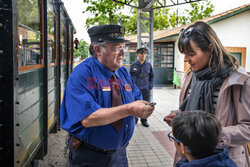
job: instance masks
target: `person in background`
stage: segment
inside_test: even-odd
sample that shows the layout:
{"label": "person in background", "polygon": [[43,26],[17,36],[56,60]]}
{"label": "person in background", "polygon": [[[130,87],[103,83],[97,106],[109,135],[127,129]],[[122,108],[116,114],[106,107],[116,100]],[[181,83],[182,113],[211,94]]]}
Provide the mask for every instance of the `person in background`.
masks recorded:
{"label": "person in background", "polygon": [[[150,93],[153,87],[154,81],[154,75],[152,65],[148,62],[146,60],[147,53],[147,49],[142,47],[142,48],[137,49],[136,53],[137,53],[138,60],[134,62],[131,66],[130,71],[130,73],[136,85],[140,90],[143,96],[143,100],[150,102]],[[149,125],[147,121],[147,119],[141,119],[142,126],[149,127]],[[138,120],[138,118],[137,117],[136,120],[136,124]]]}
{"label": "person in background", "polygon": [[66,130],[69,134],[69,138],[67,144],[70,150],[69,155],[69,166],[74,167],[96,166],[97,167],[127,167],[128,163],[126,153],[126,148],[133,134],[135,123],[134,117],[147,118],[152,114],[154,107],[146,104],[150,103],[141,100],[142,96],[140,91],[135,85],[128,71],[122,65],[124,57],[126,40],[124,38],[125,29],[118,25],[103,25],[101,26],[95,26],[89,29],[88,32],[91,39],[90,52],[93,55],[77,66],[68,79],[64,94],[63,101],[61,106],[60,117],[62,128]]}
{"label": "person in background", "polygon": [[221,130],[221,126],[215,116],[207,112],[197,110],[195,111],[187,111],[178,113],[173,120],[172,125],[172,136],[170,131],[169,135],[168,133],[169,140],[174,141],[177,152],[182,156],[182,159],[177,162],[176,167],[236,167],[235,163],[229,158],[228,154],[228,150],[224,148],[216,148],[220,138]]}
{"label": "person in background", "polygon": [[[250,167],[249,156],[247,149],[247,144],[250,140],[250,77],[244,69],[238,63],[235,57],[228,53],[217,36],[214,30],[206,23],[199,21],[184,29],[182,29],[179,36],[178,47],[180,52],[184,54],[184,61],[189,63],[190,67],[190,71],[188,72],[181,91],[179,99],[180,105],[178,112],[193,110],[202,110],[214,114],[222,126],[222,134],[220,140],[219,145],[223,147],[228,148],[229,156],[239,167]],[[163,119],[170,125],[172,121],[177,112],[172,112]],[[180,157],[181,156],[177,153],[175,157],[175,164]]]}

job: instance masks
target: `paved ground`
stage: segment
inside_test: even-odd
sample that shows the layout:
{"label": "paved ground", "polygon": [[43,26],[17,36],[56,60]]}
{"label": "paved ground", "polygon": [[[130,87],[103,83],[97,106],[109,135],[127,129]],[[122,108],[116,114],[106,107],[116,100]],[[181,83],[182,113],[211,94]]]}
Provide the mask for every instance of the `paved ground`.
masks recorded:
{"label": "paved ground", "polygon": [[[172,110],[177,109],[178,105],[178,97],[181,89],[174,89],[170,87],[156,87],[153,91],[153,101],[157,103],[156,107],[154,112],[148,120],[150,127],[148,128],[143,127],[139,120],[136,126],[134,134],[131,140],[127,149],[127,153],[129,162],[129,167],[172,167],[175,150],[173,143],[169,141],[167,135],[171,130],[163,120],[164,116],[168,114]],[[66,153],[65,149],[65,145],[66,131],[61,131],[56,134],[50,134],[49,139],[49,144],[48,155],[44,159],[44,160],[39,162],[39,167],[63,167],[67,166]]]}

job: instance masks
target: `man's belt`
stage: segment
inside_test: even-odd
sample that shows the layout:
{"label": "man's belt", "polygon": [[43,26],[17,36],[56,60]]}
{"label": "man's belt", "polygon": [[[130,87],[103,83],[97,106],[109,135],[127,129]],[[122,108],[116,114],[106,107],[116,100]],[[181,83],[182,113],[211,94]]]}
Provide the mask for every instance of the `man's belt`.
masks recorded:
{"label": "man's belt", "polygon": [[70,144],[70,145],[72,149],[77,150],[80,146],[87,149],[98,152],[101,152],[106,154],[110,154],[115,152],[115,150],[105,150],[94,146],[84,142],[77,138],[73,136],[70,137],[72,138]]}

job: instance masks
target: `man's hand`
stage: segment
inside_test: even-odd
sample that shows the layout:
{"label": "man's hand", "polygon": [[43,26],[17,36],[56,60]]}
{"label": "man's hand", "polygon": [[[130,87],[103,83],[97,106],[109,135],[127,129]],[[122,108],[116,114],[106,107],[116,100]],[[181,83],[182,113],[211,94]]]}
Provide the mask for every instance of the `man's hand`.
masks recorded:
{"label": "man's hand", "polygon": [[130,114],[136,117],[138,117],[144,119],[148,118],[153,112],[154,108],[154,106],[150,105],[146,105],[150,103],[149,102],[138,100],[129,104],[130,108],[129,111],[130,109]]}
{"label": "man's hand", "polygon": [[145,119],[149,117],[152,113],[154,109],[154,106],[149,105],[145,105],[150,103],[149,102],[143,101],[137,100],[139,101],[131,102],[133,103],[126,104],[119,106],[108,108],[102,108],[94,112],[87,117],[81,120],[81,124],[85,127],[90,127],[106,125],[114,122],[125,117],[133,115],[131,116],[133,116]]}

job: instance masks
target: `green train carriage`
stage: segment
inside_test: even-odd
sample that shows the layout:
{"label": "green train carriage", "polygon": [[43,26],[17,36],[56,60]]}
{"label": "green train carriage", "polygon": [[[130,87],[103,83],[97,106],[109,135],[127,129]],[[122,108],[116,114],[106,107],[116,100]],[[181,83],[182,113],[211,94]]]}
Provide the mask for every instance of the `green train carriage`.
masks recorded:
{"label": "green train carriage", "polygon": [[75,29],[71,21],[63,4],[60,0],[1,0],[0,5],[0,86],[0,166],[27,166],[34,165],[35,160],[40,159],[47,154],[48,133],[55,132],[60,128],[59,114],[61,101],[67,78],[73,70],[73,36],[75,33]]}

